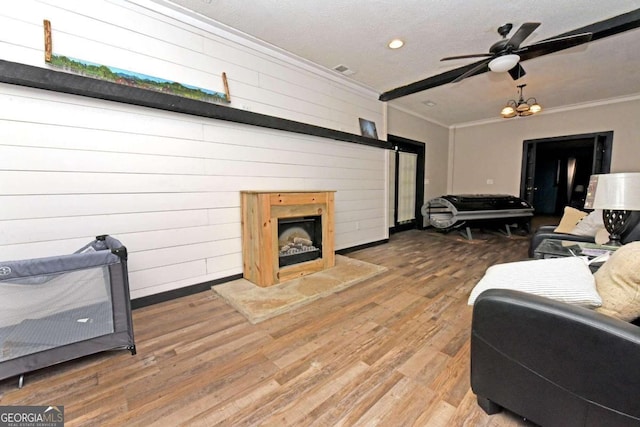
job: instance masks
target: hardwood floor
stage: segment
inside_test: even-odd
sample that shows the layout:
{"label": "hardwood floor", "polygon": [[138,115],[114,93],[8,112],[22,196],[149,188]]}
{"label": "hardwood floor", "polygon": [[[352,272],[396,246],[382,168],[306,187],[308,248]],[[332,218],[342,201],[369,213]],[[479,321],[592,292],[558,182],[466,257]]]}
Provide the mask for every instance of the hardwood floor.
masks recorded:
{"label": "hardwood floor", "polygon": [[103,353],[28,374],[23,389],[17,389],[15,379],[0,382],[0,405],[64,405],[66,425],[201,426],[287,426],[524,426],[529,424],[511,413],[488,416],[478,407],[469,384],[469,337],[471,310],[466,304],[469,292],[490,264],[525,259],[528,239],[521,237],[490,236],[486,242],[466,242],[431,232],[413,230],[392,235],[388,244],[353,252],[347,256],[389,267],[388,272],[290,313],[253,325],[210,291],[135,310],[134,323],[138,353],[135,357],[124,351]]}

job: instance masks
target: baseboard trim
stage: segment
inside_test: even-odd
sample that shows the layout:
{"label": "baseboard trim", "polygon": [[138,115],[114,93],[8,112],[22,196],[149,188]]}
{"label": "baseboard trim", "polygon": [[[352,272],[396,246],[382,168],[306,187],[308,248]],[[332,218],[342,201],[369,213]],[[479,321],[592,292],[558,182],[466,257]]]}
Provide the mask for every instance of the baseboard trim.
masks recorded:
{"label": "baseboard trim", "polygon": [[136,309],[152,305],[182,297],[191,295],[209,290],[213,286],[242,278],[242,273],[234,275],[185,287],[156,294],[134,299],[131,302],[132,309]]}
{"label": "baseboard trim", "polygon": [[384,239],[373,242],[368,243],[351,247],[342,249],[335,251],[336,254],[340,255],[344,255],[348,253],[364,249],[381,245],[389,242],[389,238],[385,239]]}

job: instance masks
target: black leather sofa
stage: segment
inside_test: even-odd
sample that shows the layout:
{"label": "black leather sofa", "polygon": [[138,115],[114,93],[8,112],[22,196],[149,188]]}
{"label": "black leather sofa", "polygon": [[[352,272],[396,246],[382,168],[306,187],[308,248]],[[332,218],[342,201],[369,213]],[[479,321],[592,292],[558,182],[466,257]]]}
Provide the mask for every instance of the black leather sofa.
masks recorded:
{"label": "black leather sofa", "polygon": [[481,407],[490,415],[505,408],[542,426],[617,426],[640,426],[640,327],[604,315],[594,311],[529,294],[510,290],[496,289],[483,292],[474,304],[471,338],[471,385]]}
{"label": "black leather sofa", "polygon": [[[594,237],[573,235],[564,233],[557,233],[553,231],[558,225],[546,225],[538,228],[532,236],[529,244],[528,255],[530,258],[534,258],[534,251],[544,239],[557,239],[581,242],[587,242],[594,243]],[[632,212],[628,222],[628,230],[622,233],[621,238],[621,242],[624,244],[633,241],[640,240],[640,212]]]}

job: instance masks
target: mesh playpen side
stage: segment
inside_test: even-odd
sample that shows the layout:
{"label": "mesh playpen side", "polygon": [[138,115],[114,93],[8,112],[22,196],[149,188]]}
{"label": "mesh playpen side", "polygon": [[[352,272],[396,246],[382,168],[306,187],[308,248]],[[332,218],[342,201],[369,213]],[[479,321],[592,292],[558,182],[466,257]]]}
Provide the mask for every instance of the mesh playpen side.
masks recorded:
{"label": "mesh playpen side", "polygon": [[126,248],[115,238],[108,236],[99,236],[94,240],[70,255],[14,261],[0,262],[0,380],[24,374],[34,370],[106,350],[126,349],[135,355],[135,348],[129,291]]}

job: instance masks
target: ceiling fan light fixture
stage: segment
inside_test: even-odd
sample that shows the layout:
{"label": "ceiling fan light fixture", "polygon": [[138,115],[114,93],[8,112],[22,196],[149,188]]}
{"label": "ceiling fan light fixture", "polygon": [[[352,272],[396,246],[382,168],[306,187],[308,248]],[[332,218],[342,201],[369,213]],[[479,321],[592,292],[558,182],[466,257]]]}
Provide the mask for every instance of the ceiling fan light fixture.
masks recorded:
{"label": "ceiling fan light fixture", "polygon": [[510,118],[518,116],[529,116],[542,111],[542,107],[534,97],[530,98],[525,101],[523,95],[523,89],[527,84],[517,85],[519,92],[519,96],[518,101],[512,99],[507,102],[505,107],[501,111],[500,115],[504,118]]}
{"label": "ceiling fan light fixture", "polygon": [[508,54],[506,55],[498,56],[490,61],[488,65],[489,69],[494,72],[505,72],[511,69],[519,62],[520,58],[517,54]]}

